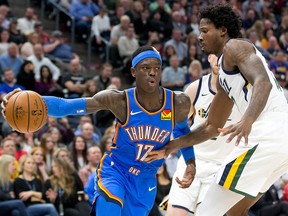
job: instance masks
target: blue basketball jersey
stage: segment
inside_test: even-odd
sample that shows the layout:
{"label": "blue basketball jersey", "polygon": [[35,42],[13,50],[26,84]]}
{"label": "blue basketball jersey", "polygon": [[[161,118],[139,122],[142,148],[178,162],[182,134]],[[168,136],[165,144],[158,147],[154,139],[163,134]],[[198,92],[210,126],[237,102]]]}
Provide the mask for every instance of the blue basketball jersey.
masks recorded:
{"label": "blue basketball jersey", "polygon": [[117,122],[115,136],[113,140],[113,145],[111,158],[123,166],[136,175],[141,172],[150,173],[156,173],[158,169],[162,164],[164,160],[158,160],[148,164],[144,160],[149,152],[155,150],[162,148],[169,140],[174,126],[173,94],[170,90],[163,88],[163,105],[158,111],[152,112],[147,111],[140,103],[137,99],[136,88],[132,88],[125,91],[127,103],[127,118],[124,124]]}

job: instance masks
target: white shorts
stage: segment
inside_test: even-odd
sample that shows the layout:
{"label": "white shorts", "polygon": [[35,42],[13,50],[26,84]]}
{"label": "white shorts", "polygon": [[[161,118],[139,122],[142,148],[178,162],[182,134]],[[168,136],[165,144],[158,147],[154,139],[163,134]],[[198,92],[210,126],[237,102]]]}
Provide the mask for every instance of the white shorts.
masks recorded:
{"label": "white shorts", "polygon": [[249,135],[248,140],[249,145],[245,146],[241,139],[239,146],[235,147],[231,154],[226,159],[217,176],[217,183],[225,188],[248,197],[253,198],[257,196],[260,193],[267,191],[272,184],[284,173],[288,170],[288,114],[284,113],[272,113],[274,112],[261,115],[253,125],[251,134]]}
{"label": "white shorts", "polygon": [[186,164],[182,156],[178,160],[177,168],[173,178],[172,184],[169,195],[169,199],[168,203],[174,207],[184,209],[190,213],[194,213],[198,204],[202,202],[205,195],[209,187],[215,176],[221,165],[214,162],[207,162],[196,158],[196,175],[192,183],[189,188],[184,189],[179,187],[179,185],[174,178],[179,177],[177,178],[182,179],[186,168]]}

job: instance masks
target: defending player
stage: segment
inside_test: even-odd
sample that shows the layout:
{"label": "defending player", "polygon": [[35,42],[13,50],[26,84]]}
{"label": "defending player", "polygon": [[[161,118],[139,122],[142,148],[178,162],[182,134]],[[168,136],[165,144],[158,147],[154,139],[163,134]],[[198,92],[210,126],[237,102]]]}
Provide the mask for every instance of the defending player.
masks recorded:
{"label": "defending player", "polygon": [[[217,92],[212,103],[207,121],[183,137],[173,140],[160,151],[151,152],[150,156],[145,161],[152,161],[166,156],[169,152],[181,147],[190,146],[201,143],[208,139],[217,136],[220,131],[222,136],[230,134],[226,140],[229,142],[236,136],[236,146],[228,157],[218,173],[217,177],[210,187],[203,201],[197,210],[197,216],[223,216],[227,211],[227,215],[247,215],[248,210],[261,196],[288,168],[288,147],[287,143],[288,135],[288,106],[282,89],[269,69],[265,59],[251,42],[240,38],[241,21],[239,17],[230,6],[218,4],[205,7],[200,11],[200,34],[199,38],[203,52],[216,54],[219,59],[219,81],[217,85]],[[236,124],[223,128],[234,104],[241,113],[241,120]]]}

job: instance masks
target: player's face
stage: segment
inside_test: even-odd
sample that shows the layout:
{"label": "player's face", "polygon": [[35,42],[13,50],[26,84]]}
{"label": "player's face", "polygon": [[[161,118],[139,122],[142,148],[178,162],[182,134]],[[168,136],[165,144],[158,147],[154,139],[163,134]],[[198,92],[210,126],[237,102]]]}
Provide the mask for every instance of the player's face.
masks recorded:
{"label": "player's face", "polygon": [[143,89],[148,92],[154,92],[156,88],[157,89],[158,89],[161,78],[162,71],[160,62],[158,59],[154,58],[147,58],[138,63],[135,70],[132,70],[132,74],[136,79],[137,86]]}
{"label": "player's face", "polygon": [[198,38],[203,52],[204,52],[207,54],[214,54],[218,56],[218,55],[222,53],[224,33],[222,28],[220,29],[216,29],[214,25],[210,20],[206,19],[201,19],[199,29],[200,27],[200,34]]}

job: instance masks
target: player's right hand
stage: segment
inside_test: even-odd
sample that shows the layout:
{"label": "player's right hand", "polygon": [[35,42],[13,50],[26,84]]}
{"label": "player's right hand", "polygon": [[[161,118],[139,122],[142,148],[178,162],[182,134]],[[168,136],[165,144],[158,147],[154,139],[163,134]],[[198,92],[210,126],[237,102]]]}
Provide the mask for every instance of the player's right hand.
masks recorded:
{"label": "player's right hand", "polygon": [[6,106],[10,97],[12,97],[12,95],[17,94],[15,93],[22,91],[20,90],[22,89],[19,88],[15,89],[4,96],[1,104],[2,110],[2,114],[5,120],[6,118],[5,112]]}

